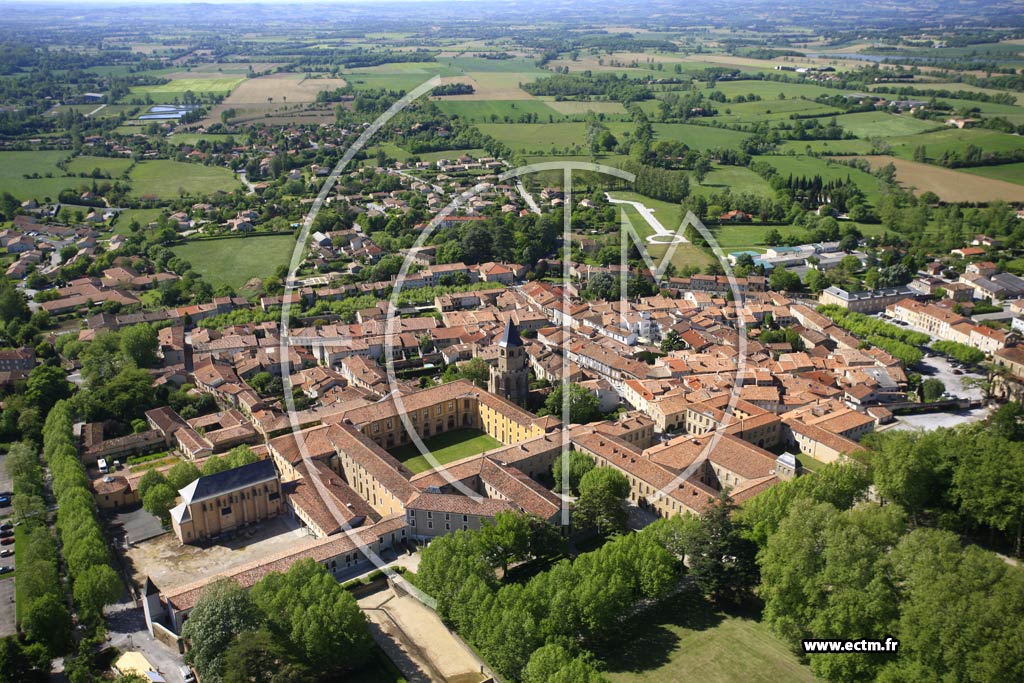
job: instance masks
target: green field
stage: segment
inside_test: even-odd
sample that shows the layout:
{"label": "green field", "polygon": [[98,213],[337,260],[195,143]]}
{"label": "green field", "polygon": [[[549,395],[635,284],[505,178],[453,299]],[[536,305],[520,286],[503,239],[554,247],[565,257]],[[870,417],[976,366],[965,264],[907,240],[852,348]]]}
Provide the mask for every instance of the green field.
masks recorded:
{"label": "green field", "polygon": [[821,158],[805,156],[763,156],[757,158],[769,163],[777,169],[782,176],[809,176],[820,175],[824,181],[835,180],[844,180],[848,177],[863,191],[869,203],[875,204],[880,196],[880,181],[872,175],[850,167]]}
{"label": "green field", "polygon": [[238,289],[253,277],[263,279],[274,273],[277,267],[289,263],[294,245],[294,238],[287,235],[276,235],[264,236],[255,235],[246,237],[226,239],[191,241],[172,248],[175,254],[191,263],[195,271],[214,287],[225,284]]}
{"label": "green field", "polygon": [[126,235],[131,235],[130,226],[133,221],[137,221],[144,231],[149,223],[157,221],[162,213],[165,213],[160,209],[128,209],[119,213],[114,223],[114,232],[128,236]]}
{"label": "green field", "polygon": [[230,77],[193,78],[184,78],[174,79],[165,84],[157,85],[136,86],[132,88],[130,97],[141,95],[150,95],[154,101],[167,101],[168,97],[172,98],[190,91],[196,94],[210,93],[226,95],[246,78],[239,76],[232,76]]}
{"label": "green field", "polygon": [[940,157],[947,151],[956,151],[961,153],[970,145],[974,145],[988,152],[1007,152],[1020,149],[1024,142],[1020,136],[983,129],[960,129],[952,127],[945,129],[920,135],[895,137],[888,140],[892,145],[892,154],[898,157],[912,160],[915,149],[919,146],[924,146],[928,158],[932,159]]}
{"label": "green field", "polygon": [[[476,126],[483,132],[499,140],[515,150],[540,154],[546,153],[552,148],[560,150],[578,145],[581,149],[585,144],[586,124],[581,122],[519,124],[513,123],[486,123]],[[607,127],[616,137],[620,137],[628,130],[632,130],[632,124],[613,122],[608,122]]]}
{"label": "green field", "polygon": [[746,193],[766,197],[772,197],[774,192],[769,184],[757,174],[745,167],[737,166],[724,166],[716,164],[700,185],[691,176],[690,183],[691,192],[698,195],[706,196],[724,191],[728,189],[734,194]]}
{"label": "green field", "polygon": [[613,683],[672,683],[698,680],[702,683],[734,683],[738,681],[764,683],[813,683],[817,680],[813,674],[767,626],[750,615],[717,611],[697,595],[683,593],[637,618],[629,630],[629,637],[615,640],[619,647],[596,653],[608,665],[605,674]]}
{"label": "green field", "polygon": [[970,168],[961,168],[957,170],[988,178],[1006,181],[1024,185],[1024,162],[1018,163]]}
{"label": "green field", "polygon": [[134,196],[146,198],[172,199],[183,195],[205,196],[218,191],[230,192],[243,186],[227,168],[180,162],[169,160],[142,161],[131,170],[130,177]]}
{"label": "green field", "polygon": [[[671,232],[677,231],[682,225],[685,215],[680,205],[653,199],[634,192],[617,191],[610,193],[613,198],[640,202],[652,210],[658,221]],[[682,243],[675,246],[671,261],[677,268],[692,266],[704,267],[714,261],[714,257],[690,243]],[[632,206],[626,205],[622,207],[628,217],[637,235],[643,239],[654,231]],[[666,245],[651,244],[644,242],[643,247],[654,263],[659,266],[670,248]]]}
{"label": "green field", "polygon": [[[63,178],[64,172],[55,165],[69,156],[67,151],[8,151],[0,152],[0,193],[7,192],[22,200],[33,198],[42,201],[46,196],[55,201],[62,189],[74,187],[86,181],[76,178]],[[40,178],[27,178],[23,176],[38,174]],[[48,173],[54,177],[44,177]]]}
{"label": "green field", "polygon": [[918,119],[906,114],[896,114],[879,111],[841,115],[836,118],[837,123],[847,131],[860,138],[875,137],[892,137],[918,134],[928,130],[932,130],[941,126],[935,122]]}
{"label": "green field", "polygon": [[[444,464],[500,447],[502,443],[481,431],[473,429],[457,429],[424,440],[424,444],[439,464]],[[430,470],[433,466],[419,451],[414,443],[390,450],[393,456],[404,463],[414,474]]]}
{"label": "green field", "polygon": [[168,144],[175,145],[195,145],[202,141],[206,141],[212,143],[226,142],[233,139],[233,136],[225,134],[208,134],[186,133],[177,133],[167,139]]}
{"label": "green field", "polygon": [[766,121],[789,121],[790,114],[814,114],[819,115],[838,114],[842,112],[833,107],[808,100],[795,99],[777,100],[767,99],[762,101],[738,103],[717,103],[718,114],[715,119],[727,123],[758,123]]}
{"label": "green field", "polygon": [[543,122],[561,120],[565,116],[543,102],[534,100],[447,100],[442,98],[435,102],[444,113],[454,115],[475,123],[499,122],[506,121],[515,122],[522,116],[526,114],[536,114]]}
{"label": "green field", "polygon": [[692,149],[701,150],[721,148],[738,148],[741,142],[750,136],[748,134],[728,129],[700,125],[676,123],[654,123],[653,127],[657,140],[670,140],[682,142]]}
{"label": "green field", "polygon": [[117,157],[105,157],[81,156],[73,159],[67,164],[67,172],[73,174],[85,173],[90,175],[94,169],[98,169],[102,172],[107,174],[115,180],[125,173],[133,165],[133,160],[129,158]]}

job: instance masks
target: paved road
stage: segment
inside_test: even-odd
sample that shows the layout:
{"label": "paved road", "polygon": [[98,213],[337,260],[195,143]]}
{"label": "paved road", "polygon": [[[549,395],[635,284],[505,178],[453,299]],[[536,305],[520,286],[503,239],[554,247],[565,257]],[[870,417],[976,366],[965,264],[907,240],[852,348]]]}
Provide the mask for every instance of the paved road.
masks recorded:
{"label": "paved road", "polygon": [[665,227],[654,215],[654,211],[640,202],[628,200],[614,199],[607,193],[604,194],[608,202],[614,204],[626,204],[634,207],[637,211],[647,222],[656,234],[646,237],[649,243],[659,244],[684,243],[689,242],[683,235],[672,232]]}
{"label": "paved road", "polygon": [[541,214],[541,210],[531,194],[527,192],[521,180],[517,180],[516,185],[516,189],[524,200],[531,211],[536,214]]}
{"label": "paved road", "polygon": [[0,637],[4,637],[16,634],[15,595],[15,584],[16,578],[12,578],[0,579]]}

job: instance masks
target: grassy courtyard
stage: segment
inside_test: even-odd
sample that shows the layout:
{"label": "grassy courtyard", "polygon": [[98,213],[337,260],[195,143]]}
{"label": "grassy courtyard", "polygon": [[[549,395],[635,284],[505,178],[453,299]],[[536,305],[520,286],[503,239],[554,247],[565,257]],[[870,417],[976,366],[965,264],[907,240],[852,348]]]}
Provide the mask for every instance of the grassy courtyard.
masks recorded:
{"label": "grassy courtyard", "polygon": [[630,683],[637,681],[656,683],[698,679],[704,683],[730,683],[734,681],[756,681],[760,683],[811,683],[816,680],[809,667],[803,665],[784,643],[752,615],[717,611],[699,596],[690,593],[679,595],[638,619],[629,638],[623,640],[620,647],[595,654],[607,664],[606,676],[614,683]]}
{"label": "grassy courtyard", "polygon": [[[500,442],[480,430],[470,429],[459,429],[441,434],[424,440],[424,444],[430,451],[437,462],[441,465],[502,446]],[[420,453],[415,444],[408,444],[389,451],[393,456],[404,463],[412,472],[417,473],[429,470],[434,466]]]}

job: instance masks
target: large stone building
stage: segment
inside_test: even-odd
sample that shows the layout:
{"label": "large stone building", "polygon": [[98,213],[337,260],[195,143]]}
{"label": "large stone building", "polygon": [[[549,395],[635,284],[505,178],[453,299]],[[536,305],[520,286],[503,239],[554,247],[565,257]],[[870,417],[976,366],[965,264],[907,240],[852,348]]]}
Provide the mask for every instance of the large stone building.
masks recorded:
{"label": "large stone building", "polygon": [[528,379],[527,358],[522,340],[515,324],[509,319],[498,343],[499,351],[498,362],[496,366],[491,366],[488,391],[520,405],[525,405],[529,390]]}
{"label": "large stone building", "polygon": [[278,515],[283,509],[280,480],[272,460],[261,460],[254,463],[215,474],[200,477],[179,491],[183,501],[170,511],[173,529],[181,543],[194,543],[204,541]]}

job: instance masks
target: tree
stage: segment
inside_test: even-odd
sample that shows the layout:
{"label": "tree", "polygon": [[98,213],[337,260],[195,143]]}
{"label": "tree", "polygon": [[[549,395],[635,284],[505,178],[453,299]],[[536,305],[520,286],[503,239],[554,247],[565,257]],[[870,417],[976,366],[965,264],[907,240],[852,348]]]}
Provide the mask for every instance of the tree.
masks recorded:
{"label": "tree", "polygon": [[769,277],[769,284],[772,290],[791,292],[800,290],[802,286],[800,278],[797,274],[780,267],[774,269]]}
{"label": "tree", "polygon": [[480,388],[486,388],[488,384],[490,371],[488,363],[482,357],[473,357],[473,358],[456,366],[454,365],[446,368],[443,378],[446,383],[460,379],[465,379],[469,380],[476,386]]}
{"label": "tree", "polygon": [[288,645],[282,642],[265,628],[254,632],[247,632],[239,634],[224,653],[225,672],[222,678],[223,683],[313,683],[316,679],[309,667],[303,663],[296,661]]}
{"label": "tree", "polygon": [[724,493],[700,516],[700,524],[691,526],[684,540],[690,574],[697,586],[705,596],[719,603],[726,596],[738,601],[750,592],[757,582],[757,569],[755,561],[756,545],[744,536],[742,527],[733,521],[732,513],[735,508],[730,498]]}
{"label": "tree", "polygon": [[146,493],[152,488],[159,484],[166,484],[167,480],[164,475],[155,469],[150,469],[143,474],[138,483],[137,487],[137,491],[140,498],[145,498]]}
{"label": "tree", "polygon": [[940,379],[934,378],[929,378],[922,383],[922,398],[924,402],[931,402],[938,401],[942,397],[946,390],[944,383]]}
{"label": "tree", "polygon": [[[594,421],[600,418],[600,405],[596,396],[586,388],[578,384],[571,384],[569,390],[569,421],[574,424],[582,424]],[[545,407],[549,415],[563,416],[563,385],[557,385],[545,401]]]}
{"label": "tree", "polygon": [[59,366],[41,365],[32,369],[29,374],[26,383],[25,399],[28,404],[38,409],[44,413],[49,411],[57,401],[71,397],[73,387],[66,379],[65,373]]}
{"label": "tree", "polygon": [[314,671],[338,674],[359,667],[370,657],[373,647],[365,617],[351,593],[341,587],[322,565],[310,559],[305,559],[294,564],[286,573],[271,573],[252,588],[252,599],[265,615],[268,627],[272,632],[288,638],[293,648],[301,654],[300,659]]}
{"label": "tree", "polygon": [[165,521],[168,519],[170,508],[174,506],[178,495],[177,491],[166,483],[158,483],[151,487],[142,498],[143,508],[147,511]]}
{"label": "tree", "polygon": [[604,535],[625,531],[627,519],[627,514],[623,504],[624,499],[629,495],[630,487],[628,479],[618,470],[608,467],[594,468],[582,476],[579,487],[580,493],[576,506],[574,517],[578,528],[596,527]]}
{"label": "tree", "polygon": [[100,564],[91,567],[75,578],[73,592],[79,615],[90,621],[99,620],[102,616],[103,607],[114,602],[120,597],[123,587],[120,579],[114,570],[107,564]]}
{"label": "tree", "polygon": [[36,644],[27,646],[19,642],[17,635],[0,639],[0,683],[44,683],[49,680],[50,670],[50,656]]}
{"label": "tree", "polygon": [[667,353],[671,351],[686,348],[686,344],[677,331],[670,328],[662,339],[659,348],[663,353]]}
{"label": "tree", "polygon": [[157,353],[159,345],[158,333],[152,326],[146,323],[142,323],[119,330],[122,354],[139,368],[151,368],[157,364]]}
{"label": "tree", "polygon": [[953,490],[962,510],[981,523],[1010,534],[1014,540],[1014,551],[1017,556],[1021,555],[1024,532],[1024,443],[1006,441],[997,437],[979,435],[969,443],[962,444],[964,452],[953,476]]}
{"label": "tree", "polygon": [[21,620],[21,627],[27,638],[32,641],[43,644],[52,657],[59,656],[65,652],[69,642],[71,627],[71,617],[61,597],[54,593],[49,593],[37,599],[27,606]]}
{"label": "tree", "polygon": [[185,461],[180,461],[173,466],[166,474],[166,482],[174,491],[179,491],[200,476],[200,472],[197,466],[191,462]]}
{"label": "tree", "polygon": [[225,670],[225,652],[238,634],[259,629],[263,621],[263,617],[251,597],[236,583],[229,579],[219,579],[207,585],[182,628],[182,636],[191,643],[191,648],[185,655],[185,661],[197,669],[200,677],[205,683],[222,683]]}
{"label": "tree", "polygon": [[592,656],[588,653],[575,657],[561,645],[552,643],[539,648],[532,653],[523,673],[523,683],[604,683],[608,680],[602,675]]}
{"label": "tree", "polygon": [[531,527],[526,515],[517,512],[507,511],[496,514],[493,523],[484,523],[479,533],[479,544],[484,555],[493,567],[501,568],[503,578],[507,573],[510,562],[526,560],[529,556]]}
{"label": "tree", "polygon": [[[579,488],[580,482],[584,475],[595,467],[594,459],[584,453],[574,450],[559,455],[554,462],[552,469],[556,491],[567,491],[579,496]],[[568,481],[563,487],[563,473],[566,457],[568,461]]]}

